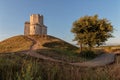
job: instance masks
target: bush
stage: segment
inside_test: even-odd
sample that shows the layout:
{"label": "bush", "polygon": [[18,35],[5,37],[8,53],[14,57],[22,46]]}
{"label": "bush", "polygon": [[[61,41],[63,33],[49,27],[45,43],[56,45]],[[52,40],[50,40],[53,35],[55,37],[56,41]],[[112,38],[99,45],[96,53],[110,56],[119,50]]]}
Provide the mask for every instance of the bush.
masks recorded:
{"label": "bush", "polygon": [[80,53],[80,57],[83,57],[89,59],[95,58],[97,56],[94,51],[86,50],[84,51],[83,51]]}

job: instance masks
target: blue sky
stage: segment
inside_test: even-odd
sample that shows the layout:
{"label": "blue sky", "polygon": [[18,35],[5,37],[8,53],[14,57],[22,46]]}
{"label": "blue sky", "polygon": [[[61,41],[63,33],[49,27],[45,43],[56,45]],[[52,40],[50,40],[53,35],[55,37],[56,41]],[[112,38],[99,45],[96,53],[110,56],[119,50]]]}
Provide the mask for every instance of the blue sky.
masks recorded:
{"label": "blue sky", "polygon": [[24,31],[24,23],[25,21],[29,21],[29,16],[34,13],[35,14],[40,14],[44,15],[44,23],[48,28],[48,34],[58,37],[65,40],[65,41],[72,42],[73,44],[72,40],[74,37],[72,33],[70,31],[72,27],[72,23],[79,18],[83,16],[87,15],[91,16],[97,14],[99,15],[99,18],[107,18],[111,22],[115,29],[114,33],[112,34],[116,37],[114,38],[112,38],[107,41],[107,44],[120,44],[120,5],[120,0],[114,0],[116,1],[110,0],[0,0],[0,41],[15,35],[22,35]]}

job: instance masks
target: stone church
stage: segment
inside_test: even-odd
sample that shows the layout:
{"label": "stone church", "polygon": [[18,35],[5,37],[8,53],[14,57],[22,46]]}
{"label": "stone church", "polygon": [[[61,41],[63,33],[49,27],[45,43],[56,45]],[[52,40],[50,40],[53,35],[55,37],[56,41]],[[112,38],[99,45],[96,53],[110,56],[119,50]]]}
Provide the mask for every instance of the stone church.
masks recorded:
{"label": "stone church", "polygon": [[24,25],[24,35],[47,35],[47,27],[44,25],[43,20],[43,15],[37,14],[32,14],[30,17],[30,21],[26,21]]}

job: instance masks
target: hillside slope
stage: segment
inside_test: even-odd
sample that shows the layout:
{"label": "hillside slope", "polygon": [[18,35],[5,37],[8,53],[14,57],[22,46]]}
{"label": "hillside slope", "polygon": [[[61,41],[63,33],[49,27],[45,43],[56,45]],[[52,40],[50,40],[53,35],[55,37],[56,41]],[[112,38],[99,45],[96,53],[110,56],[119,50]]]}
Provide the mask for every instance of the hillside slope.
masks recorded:
{"label": "hillside slope", "polygon": [[36,35],[32,36],[28,36],[34,39],[38,42],[38,45],[36,45],[37,49],[51,49],[56,48],[63,49],[72,50],[79,49],[75,46],[74,46],[71,44],[67,42],[65,42],[65,41],[55,37],[48,35],[46,36],[48,37],[43,37],[39,35]]}
{"label": "hillside slope", "polygon": [[26,50],[28,50],[30,45],[31,45],[32,41],[31,43],[31,40],[30,40],[24,36],[22,35],[18,35],[20,36],[16,36],[12,37],[0,42],[0,53],[14,52]]}
{"label": "hillside slope", "polygon": [[[19,51],[28,50],[30,46],[32,43],[30,39],[29,40],[28,36],[23,36],[25,35],[19,35],[21,36],[16,36],[12,37],[0,42],[0,53],[15,52]],[[36,49],[54,49],[52,48],[57,49],[55,48],[70,50],[72,51],[73,50],[79,49],[78,48],[60,39],[52,36],[43,37],[39,35],[35,35],[33,36],[29,36],[30,37],[36,40],[38,44],[37,46],[36,44]]]}

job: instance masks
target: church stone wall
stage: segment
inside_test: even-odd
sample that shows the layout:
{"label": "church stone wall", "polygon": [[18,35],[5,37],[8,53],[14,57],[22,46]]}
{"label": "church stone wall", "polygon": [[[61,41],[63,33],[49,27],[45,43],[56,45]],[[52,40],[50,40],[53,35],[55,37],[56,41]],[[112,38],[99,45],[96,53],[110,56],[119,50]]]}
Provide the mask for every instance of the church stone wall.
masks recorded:
{"label": "church stone wall", "polygon": [[35,25],[35,34],[41,34],[41,30],[42,30],[40,26],[39,25]]}
{"label": "church stone wall", "polygon": [[24,30],[24,34],[27,35],[29,35],[30,31],[30,23],[29,22],[25,22]]}
{"label": "church stone wall", "polygon": [[43,15],[41,15],[40,17],[39,15],[40,23],[41,25],[45,24],[43,22]]}
{"label": "church stone wall", "polygon": [[30,23],[33,24],[39,24],[43,25],[43,15],[41,15],[37,14],[39,15],[33,14],[30,16]]}
{"label": "church stone wall", "polygon": [[35,33],[35,25],[31,24],[30,25],[30,35],[34,35]]}
{"label": "church stone wall", "polygon": [[44,25],[43,20],[43,15],[36,14],[32,14],[30,17],[30,21],[28,25],[28,23],[25,23],[25,27],[24,32],[25,35],[33,35],[37,34],[42,35],[47,35],[47,27]]}
{"label": "church stone wall", "polygon": [[43,27],[42,28],[42,34],[47,34],[47,27],[45,26]]}
{"label": "church stone wall", "polygon": [[38,15],[33,14],[33,15],[30,16],[30,24],[35,24],[39,23],[39,19]]}

